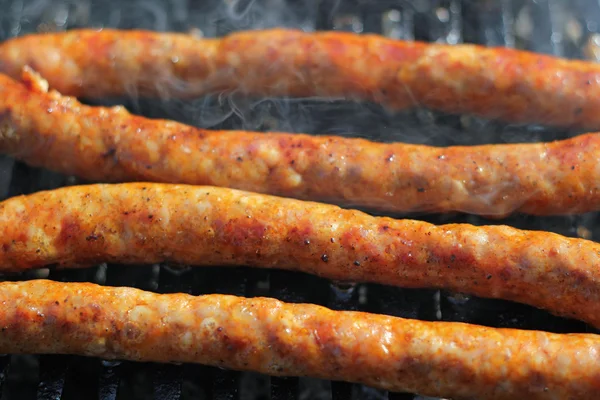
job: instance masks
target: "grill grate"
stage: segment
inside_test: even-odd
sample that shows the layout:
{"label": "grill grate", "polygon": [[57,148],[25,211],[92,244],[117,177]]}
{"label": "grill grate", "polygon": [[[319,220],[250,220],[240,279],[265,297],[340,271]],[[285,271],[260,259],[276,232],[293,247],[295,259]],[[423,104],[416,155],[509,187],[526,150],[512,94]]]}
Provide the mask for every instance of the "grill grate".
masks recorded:
{"label": "grill grate", "polygon": [[[326,0],[243,0],[188,2],[184,0],[116,1],[109,8],[106,1],[38,0],[0,0],[0,39],[34,31],[93,26],[179,31],[199,29],[207,36],[223,35],[233,30],[268,27],[278,25],[307,29],[334,29],[368,33],[382,33],[390,37],[452,43],[466,42],[515,47],[581,59],[588,36],[600,30],[600,5],[596,1],[520,0],[479,1],[441,0],[384,0],[379,2]],[[137,266],[102,265],[90,270],[31,272],[17,278],[26,279],[43,276],[62,281],[92,281],[107,285],[126,285],[159,292],[224,293],[248,296],[271,296],[290,302],[311,302],[337,309],[361,310],[427,320],[466,321],[492,326],[542,329],[557,332],[590,331],[585,324],[558,318],[530,307],[506,302],[468,297],[432,290],[409,290],[376,285],[331,283],[316,277],[284,271],[205,268],[175,269],[165,265]],[[272,378],[250,373],[242,373],[195,365],[161,365],[126,362],[110,362],[75,356],[1,356],[0,361],[0,387],[2,399],[63,399],[94,398],[109,400],[146,398],[165,399],[375,399],[405,400],[418,398],[410,394],[395,394],[369,389],[359,385],[302,378]],[[227,129],[279,130],[369,137],[375,140],[426,143],[439,145],[548,140],[574,134],[532,126],[509,126],[476,118],[446,115],[420,110],[391,115],[376,105],[287,99],[258,101],[231,95],[225,102],[209,97],[191,103],[172,100],[153,101],[124,99],[120,101],[134,112],[148,116],[169,118],[200,126]],[[5,157],[0,157],[0,198],[78,183],[76,179],[29,167]],[[553,218],[514,217],[502,222],[521,228],[548,230],[571,236],[589,234],[597,238],[596,213],[577,217]],[[465,222],[476,224],[495,223],[478,217],[453,214],[420,217],[434,223]]]}

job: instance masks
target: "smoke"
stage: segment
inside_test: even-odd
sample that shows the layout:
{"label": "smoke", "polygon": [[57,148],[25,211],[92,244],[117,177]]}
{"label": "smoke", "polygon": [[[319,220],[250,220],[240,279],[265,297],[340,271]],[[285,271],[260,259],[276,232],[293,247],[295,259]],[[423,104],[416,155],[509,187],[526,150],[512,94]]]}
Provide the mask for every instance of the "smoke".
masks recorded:
{"label": "smoke", "polygon": [[[311,31],[325,28],[358,32],[379,32],[398,39],[425,39],[436,42],[457,43],[464,41],[463,32],[471,22],[465,19],[467,4],[452,0],[433,2],[422,0],[413,4],[401,3],[396,6],[375,7],[367,15],[364,8],[341,1],[232,0],[195,3],[187,0],[160,0],[117,2],[109,7],[104,1],[46,0],[12,1],[11,23],[4,22],[6,37],[10,32],[47,31],[83,26],[94,26],[126,29],[137,28],[164,31],[197,32],[206,37],[222,36],[235,31],[284,27]],[[183,101],[170,98],[166,89],[156,103],[140,97],[133,76],[125,99],[118,99],[136,113],[178,120],[205,128],[233,128],[270,131],[277,130],[369,138],[381,141],[398,141],[445,146],[455,144],[470,144],[548,140],[560,137],[562,133],[500,124],[468,116],[449,116],[423,109],[406,112],[391,112],[378,105],[331,99],[250,98],[237,91],[212,94],[203,98]],[[537,15],[547,16],[556,2],[544,2],[540,5],[525,3],[515,10],[503,5],[501,9],[478,6],[476,18],[488,22],[497,16],[502,29],[510,29],[509,19],[505,14],[515,15],[514,32],[521,47],[542,51],[557,46],[555,38],[560,37],[561,27],[568,23],[573,26],[573,18],[533,18]],[[486,25],[486,31],[477,36],[467,37],[467,41],[482,41],[489,36],[490,27]],[[160,89],[161,81],[151,83]]]}
{"label": "smoke", "polygon": [[128,1],[124,2],[122,7],[112,9],[109,11],[108,24],[104,27],[113,27],[123,29],[143,29],[163,32],[170,30],[170,25],[169,14],[165,13],[165,9],[159,2],[153,1]]}
{"label": "smoke", "polygon": [[217,14],[223,16],[218,20],[221,27],[221,34],[233,31],[251,29],[264,29],[278,27],[285,27],[310,31],[315,29],[316,14],[318,2],[314,0],[306,0],[295,2],[290,2],[283,0],[227,0],[223,2],[221,7],[217,9]]}

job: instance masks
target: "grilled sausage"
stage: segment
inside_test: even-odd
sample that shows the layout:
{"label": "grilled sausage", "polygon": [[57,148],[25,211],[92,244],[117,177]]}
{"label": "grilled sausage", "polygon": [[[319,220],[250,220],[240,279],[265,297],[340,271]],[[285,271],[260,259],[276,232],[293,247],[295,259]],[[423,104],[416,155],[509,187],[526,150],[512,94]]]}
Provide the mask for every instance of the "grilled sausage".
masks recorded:
{"label": "grilled sausage", "polygon": [[94,181],[112,182],[127,181],[151,181],[222,186],[269,194],[398,212],[458,211],[501,217],[516,211],[540,215],[578,213],[600,209],[600,134],[590,134],[551,143],[438,148],[419,145],[374,143],[361,139],[294,134],[204,130],[168,121],[147,119],[129,114],[123,107],[105,108],[84,106],[74,98],[63,97],[55,91],[45,92],[48,84],[30,71],[25,71],[23,84],[0,74],[0,150],[36,166],[41,166]]}
{"label": "grilled sausage", "polygon": [[63,353],[140,361],[199,363],[239,370],[250,370],[277,376],[309,376],[362,383],[391,391],[408,391],[434,396],[449,396],[455,399],[595,399],[600,388],[600,336],[588,334],[557,334],[509,329],[496,329],[460,323],[426,322],[358,312],[336,311],[310,304],[287,304],[271,298],[246,298],[224,295],[193,296],[185,294],[160,295],[131,288],[110,288],[88,283],[63,283],[40,280],[15,283],[0,283],[0,327],[0,352],[5,353]]}
{"label": "grilled sausage", "polygon": [[513,300],[546,309],[557,314],[580,319],[600,328],[600,245],[590,241],[568,238],[553,233],[524,231],[505,226],[476,227],[468,224],[434,225],[419,221],[374,217],[358,211],[342,209],[336,206],[275,197],[222,188],[146,183],[111,184],[70,187],[10,199],[0,203],[0,271],[17,271],[52,265],[70,268],[87,266],[103,262],[143,264],[166,262],[203,266],[237,265],[296,270],[342,281],[374,282],[411,288],[434,287],[486,297]]}
{"label": "grilled sausage", "polygon": [[201,39],[183,34],[105,29],[101,31],[85,30],[29,35],[9,40],[0,45],[0,70],[18,79],[22,66],[29,65],[49,80],[50,86],[68,95],[94,97],[121,95],[151,95],[187,97],[234,90],[260,96],[317,96],[349,98],[377,102],[394,109],[424,106],[452,113],[467,113],[514,122],[537,122],[552,125],[593,129],[600,128],[600,67],[596,63],[561,59],[543,55],[503,48],[488,48],[472,45],[447,45],[393,40],[374,35],[360,35],[338,32],[305,33],[300,31],[279,29],[234,33],[219,39]]}

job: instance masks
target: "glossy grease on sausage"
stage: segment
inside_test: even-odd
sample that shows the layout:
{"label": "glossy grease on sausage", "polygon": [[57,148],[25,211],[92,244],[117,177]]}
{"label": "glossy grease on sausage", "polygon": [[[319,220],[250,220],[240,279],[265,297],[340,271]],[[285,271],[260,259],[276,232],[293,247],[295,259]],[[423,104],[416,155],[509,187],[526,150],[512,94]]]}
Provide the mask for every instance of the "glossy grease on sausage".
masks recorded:
{"label": "glossy grease on sausage", "polygon": [[444,148],[396,143],[390,144],[338,137],[295,134],[205,130],[170,121],[149,119],[129,114],[123,107],[89,107],[53,91],[47,93],[47,83],[31,70],[25,70],[22,84],[0,74],[0,151],[14,156],[29,163],[94,181],[112,182],[129,181],[150,181],[221,186],[257,192],[392,212],[441,212],[456,211],[500,217],[516,212],[543,215],[581,213],[600,209],[600,134],[590,134],[550,143],[472,146],[459,146]]}
{"label": "glossy grease on sausage", "polygon": [[600,336],[588,334],[557,334],[509,329],[496,329],[460,323],[426,322],[358,312],[334,311],[320,306],[305,304],[289,304],[270,298],[246,298],[224,295],[193,296],[185,294],[160,295],[131,288],[110,288],[87,283],[62,283],[40,280],[15,283],[0,283],[0,302],[5,305],[0,309],[0,353],[58,353],[140,361],[198,363],[239,370],[249,370],[277,376],[306,376],[362,383],[385,390],[415,392],[432,396],[447,396],[456,399],[595,399],[600,388]]}
{"label": "glossy grease on sausage", "polygon": [[223,188],[144,183],[130,183],[70,187],[13,198],[0,203],[0,271],[16,271],[52,265],[70,268],[87,266],[103,262],[149,264],[163,261],[202,266],[227,266],[238,265],[296,270],[338,280],[378,283],[416,288],[434,287],[486,297],[513,300],[549,310],[559,315],[580,319],[600,328],[600,244],[585,240],[569,238],[546,232],[524,231],[505,226],[478,227],[466,224],[434,225],[419,221],[374,217],[358,211],[342,209],[336,206],[263,195]]}
{"label": "glossy grease on sausage", "polygon": [[564,59],[505,48],[489,48],[473,45],[447,45],[393,40],[376,35],[339,32],[305,32],[281,29],[239,32],[217,39],[198,38],[185,34],[103,29],[27,35],[0,43],[0,70],[18,79],[22,66],[29,65],[48,79],[52,87],[68,95],[94,97],[121,95],[142,95],[187,97],[235,90],[259,96],[275,96],[348,98],[378,102],[392,109],[402,109],[423,106],[452,113],[465,113],[523,123],[536,122],[551,125],[592,129],[600,129],[600,66],[595,63]]}

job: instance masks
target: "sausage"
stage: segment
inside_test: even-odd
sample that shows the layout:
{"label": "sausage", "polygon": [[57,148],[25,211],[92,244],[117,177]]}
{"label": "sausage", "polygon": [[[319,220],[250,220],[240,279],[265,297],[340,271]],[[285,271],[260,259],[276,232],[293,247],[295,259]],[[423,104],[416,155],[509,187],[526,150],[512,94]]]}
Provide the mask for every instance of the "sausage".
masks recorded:
{"label": "sausage", "polygon": [[507,226],[478,227],[466,224],[434,225],[419,221],[374,217],[359,211],[342,209],[337,206],[269,196],[223,188],[149,183],[128,183],[75,186],[13,198],[0,203],[0,272],[20,271],[52,265],[67,268],[84,267],[104,262],[127,264],[152,264],[161,262],[200,266],[246,266],[294,270],[342,281],[373,282],[410,288],[440,288],[484,297],[511,300],[546,309],[558,315],[580,319],[600,328],[600,245],[590,241],[565,237],[551,233],[518,230]]}
{"label": "sausage", "polygon": [[190,97],[233,90],[259,96],[276,96],[345,98],[377,102],[393,110],[423,106],[449,113],[464,113],[522,123],[534,122],[565,127],[592,129],[600,129],[600,66],[590,62],[570,60],[505,48],[489,48],[473,45],[445,45],[387,39],[378,35],[337,32],[307,33],[295,30],[277,29],[233,33],[221,38],[201,39],[185,34],[103,29],[27,35],[6,41],[0,47],[0,70],[18,79],[22,66],[29,65],[48,79],[51,87],[67,95],[93,97],[128,95]]}
{"label": "sausage", "polygon": [[595,399],[600,388],[600,336],[591,334],[558,334],[510,329],[497,329],[461,323],[426,322],[360,312],[334,311],[317,305],[284,303],[270,298],[247,298],[225,295],[156,294],[126,287],[110,288],[88,283],[61,283],[44,280],[0,283],[0,301],[7,306],[0,307],[0,352],[5,353],[46,353],[71,354],[138,361],[198,363],[239,370],[249,370],[277,376],[306,376],[362,383],[385,390],[415,392],[432,396],[449,396],[455,399]]}
{"label": "sausage", "polygon": [[436,212],[459,211],[499,218],[515,212],[543,215],[581,213],[600,209],[600,134],[589,134],[553,143],[440,147],[394,143],[376,143],[361,139],[297,134],[205,130],[170,121],[148,119],[129,114],[123,107],[104,108],[81,105],[75,98],[65,97],[54,91],[47,92],[47,82],[26,68],[22,84],[0,74],[0,151],[32,164],[100,182],[146,181],[221,186],[256,192],[390,212]]}

